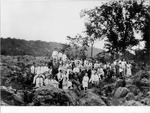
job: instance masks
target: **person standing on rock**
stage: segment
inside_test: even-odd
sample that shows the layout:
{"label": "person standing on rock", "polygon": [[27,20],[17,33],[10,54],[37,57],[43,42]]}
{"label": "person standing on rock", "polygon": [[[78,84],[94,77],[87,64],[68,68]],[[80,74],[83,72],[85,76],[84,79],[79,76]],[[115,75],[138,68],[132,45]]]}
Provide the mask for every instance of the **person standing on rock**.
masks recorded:
{"label": "person standing on rock", "polygon": [[34,62],[30,69],[32,74],[35,74],[35,64]]}
{"label": "person standing on rock", "polygon": [[44,85],[44,75],[40,74],[35,78],[35,82],[36,86],[34,87],[38,87],[36,88],[41,87]]}
{"label": "person standing on rock", "polygon": [[101,66],[100,68],[98,68],[97,72],[99,76],[99,79],[102,80],[103,80],[104,76],[104,72]]}
{"label": "person standing on rock", "polygon": [[64,90],[67,90],[68,88],[68,80],[66,76],[64,79],[63,77],[63,80],[62,85]]}
{"label": "person standing on rock", "polygon": [[90,82],[95,85],[98,85],[99,81],[99,78],[97,73],[95,69],[94,69],[92,73],[91,77],[89,81]]}
{"label": "person standing on rock", "polygon": [[119,78],[122,78],[123,76],[123,72],[122,65],[121,61],[119,61]]}
{"label": "person standing on rock", "polygon": [[116,71],[115,72],[117,79],[119,76],[119,61],[117,59],[115,66]]}
{"label": "person standing on rock", "polygon": [[63,76],[63,70],[61,68],[57,74],[57,79],[59,83],[59,88],[62,88],[62,84]]}
{"label": "person standing on rock", "polygon": [[54,84],[52,85],[56,88],[59,88],[59,84],[61,84],[56,80],[56,76],[55,76],[52,83]]}
{"label": "person standing on rock", "polygon": [[94,68],[97,69],[98,69],[100,65],[99,64],[97,60],[95,64],[94,63]]}
{"label": "person standing on rock", "polygon": [[58,60],[58,53],[57,48],[55,48],[52,54],[52,58],[56,60],[57,62]]}
{"label": "person standing on rock", "polygon": [[45,78],[47,79],[44,80],[45,87],[46,86],[50,85],[50,81],[49,76]]}
{"label": "person standing on rock", "polygon": [[124,58],[122,62],[121,61],[121,66],[123,70],[123,77],[125,77],[126,73],[126,62]]}
{"label": "person standing on rock", "polygon": [[85,73],[85,77],[84,75],[82,82],[82,85],[85,91],[86,90],[88,89],[88,86],[89,78],[87,73]]}
{"label": "person standing on rock", "polygon": [[64,52],[62,56],[63,63],[66,63],[67,59],[67,56]]}
{"label": "person standing on rock", "polygon": [[132,66],[129,61],[128,63],[127,61],[127,70],[126,77],[130,77],[132,74],[131,70]]}
{"label": "person standing on rock", "polygon": [[63,55],[61,51],[59,51],[58,56],[58,60],[61,61],[62,61],[62,59]]}

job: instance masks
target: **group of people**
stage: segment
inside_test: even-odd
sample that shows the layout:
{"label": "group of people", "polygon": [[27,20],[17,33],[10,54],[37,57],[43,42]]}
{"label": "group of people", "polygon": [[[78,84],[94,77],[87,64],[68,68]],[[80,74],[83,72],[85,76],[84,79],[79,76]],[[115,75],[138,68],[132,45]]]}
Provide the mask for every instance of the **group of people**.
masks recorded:
{"label": "group of people", "polygon": [[47,86],[51,85],[57,88],[60,88],[65,90],[67,89],[71,89],[76,88],[77,85],[79,90],[85,89],[84,90],[88,89],[89,84],[95,85],[99,85],[101,81],[106,80],[109,82],[113,77],[113,79],[122,78],[126,78],[132,76],[132,70],[131,72],[132,66],[130,62],[126,62],[125,59],[121,60],[115,60],[114,62],[110,63],[104,63],[96,61],[94,64],[91,60],[85,60],[71,59],[71,60],[67,58],[67,57],[64,53],[58,52],[55,50],[52,54],[52,62],[51,60],[48,64],[44,64],[39,67],[40,66],[35,67],[34,65],[32,66],[31,67],[31,72],[35,74],[33,82],[34,85],[35,83],[35,87]]}

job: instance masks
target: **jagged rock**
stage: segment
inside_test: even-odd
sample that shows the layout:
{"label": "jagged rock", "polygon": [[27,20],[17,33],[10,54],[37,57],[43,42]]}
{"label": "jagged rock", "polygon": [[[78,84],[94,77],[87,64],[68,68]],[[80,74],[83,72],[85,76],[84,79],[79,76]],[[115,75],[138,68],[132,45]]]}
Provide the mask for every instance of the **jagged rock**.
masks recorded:
{"label": "jagged rock", "polygon": [[140,101],[131,100],[129,101],[124,101],[126,102],[122,105],[127,106],[141,106],[145,105],[139,102]]}
{"label": "jagged rock", "polygon": [[132,93],[128,93],[126,96],[126,100],[135,100],[135,95]]}
{"label": "jagged rock", "polygon": [[135,95],[135,100],[138,101],[140,101],[143,95],[142,91],[141,93],[140,91],[139,93],[136,97]]}
{"label": "jagged rock", "polygon": [[125,80],[127,86],[129,86],[133,84],[133,80],[130,78],[129,78]]}
{"label": "jagged rock", "polygon": [[1,100],[0,101],[0,105],[3,106],[8,106],[10,105],[6,103]]}
{"label": "jagged rock", "polygon": [[130,91],[131,92],[135,95],[138,95],[138,92],[141,90],[135,85],[128,85],[126,86]]}
{"label": "jagged rock", "polygon": [[19,106],[24,105],[24,103],[23,98],[19,95],[15,94],[15,92],[11,89],[9,89],[3,86],[3,87],[0,88],[1,90],[1,100],[6,103],[10,105],[15,105]]}
{"label": "jagged rock", "polygon": [[120,106],[122,102],[121,101],[120,99],[114,99],[114,97],[111,101],[112,105],[115,106]]}
{"label": "jagged rock", "polygon": [[122,98],[126,96],[130,90],[128,88],[124,87],[119,87],[115,92],[114,97],[117,98]]}
{"label": "jagged rock", "polygon": [[150,106],[150,99],[149,97],[146,101],[146,105]]}
{"label": "jagged rock", "polygon": [[149,106],[150,104],[150,97],[148,97],[143,99],[142,98],[141,103],[142,103]]}
{"label": "jagged rock", "polygon": [[146,78],[142,78],[140,81],[141,85],[144,86],[150,87],[150,80],[149,80]]}
{"label": "jagged rock", "polygon": [[146,85],[146,86],[150,87],[150,81],[149,83],[150,77],[150,75],[147,71],[141,70],[139,71],[134,75],[133,80],[133,84],[135,84],[138,88],[143,89],[141,87]]}
{"label": "jagged rock", "polygon": [[87,92],[82,92],[83,94],[79,101],[80,105],[83,106],[106,106],[105,102],[97,95],[89,90],[85,91]]}
{"label": "jagged rock", "polygon": [[65,91],[61,89],[55,88],[52,86],[43,86],[45,87],[41,87],[35,90],[35,92],[33,100],[33,105],[38,105],[45,106],[47,105],[51,106],[49,105],[61,106],[72,105],[76,105],[77,98],[76,93],[73,93],[75,92],[68,90],[69,91]]}
{"label": "jagged rock", "polygon": [[116,88],[121,87],[122,87],[123,83],[123,80],[122,79],[118,79],[115,84],[115,86]]}
{"label": "jagged rock", "polygon": [[70,100],[72,105],[77,105],[78,104],[77,100],[78,102],[79,98],[74,90],[65,90],[66,94],[69,98],[69,100]]}

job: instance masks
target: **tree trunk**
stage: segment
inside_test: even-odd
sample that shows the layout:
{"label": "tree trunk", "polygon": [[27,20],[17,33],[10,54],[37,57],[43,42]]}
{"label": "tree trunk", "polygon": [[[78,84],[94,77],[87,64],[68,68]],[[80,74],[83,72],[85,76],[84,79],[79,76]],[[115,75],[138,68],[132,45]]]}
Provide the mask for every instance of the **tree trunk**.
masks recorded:
{"label": "tree trunk", "polygon": [[91,59],[93,56],[93,42],[91,45]]}

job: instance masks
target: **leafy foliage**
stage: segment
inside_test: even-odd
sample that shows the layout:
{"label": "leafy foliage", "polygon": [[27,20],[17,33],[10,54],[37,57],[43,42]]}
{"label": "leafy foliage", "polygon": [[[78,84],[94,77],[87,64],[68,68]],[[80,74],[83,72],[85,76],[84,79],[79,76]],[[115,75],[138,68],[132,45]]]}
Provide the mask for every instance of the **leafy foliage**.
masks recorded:
{"label": "leafy foliage", "polygon": [[83,10],[81,13],[81,17],[87,18],[86,19],[85,25],[86,27],[86,31],[87,35],[92,36],[96,39],[100,38],[104,35],[107,37],[106,42],[107,42],[105,46],[107,50],[113,54],[119,52],[124,53],[126,49],[130,48],[133,46],[138,44],[139,42],[139,40],[134,36],[135,31],[139,31],[141,29],[146,27],[143,27],[147,25],[145,23],[146,21],[145,16],[147,13],[147,6],[144,5],[144,1],[142,1],[138,2],[134,0],[132,0],[127,1],[114,1],[107,3],[103,4],[103,5],[90,10]]}

